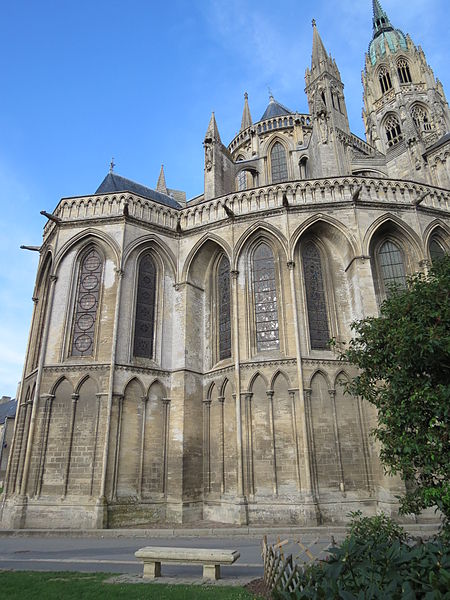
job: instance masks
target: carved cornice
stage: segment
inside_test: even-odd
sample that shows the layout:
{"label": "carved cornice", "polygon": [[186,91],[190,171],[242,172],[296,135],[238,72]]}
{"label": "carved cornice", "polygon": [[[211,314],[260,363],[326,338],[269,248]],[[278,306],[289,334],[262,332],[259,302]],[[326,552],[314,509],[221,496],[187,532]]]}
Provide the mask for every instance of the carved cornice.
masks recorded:
{"label": "carved cornice", "polygon": [[122,365],[118,364],[115,366],[115,370],[122,371],[133,372],[152,375],[170,377],[171,371],[155,368],[157,367],[143,367],[132,365]]}
{"label": "carved cornice", "polygon": [[45,366],[44,369],[45,372],[68,372],[91,371],[100,371],[109,369],[110,365],[106,364],[74,364],[72,365],[53,365]]}
{"label": "carved cornice", "polygon": [[351,363],[338,359],[313,358],[309,357],[310,358],[302,358],[302,364],[315,366],[320,365],[324,365],[324,366],[328,365],[332,366],[343,365],[347,365]]}
{"label": "carved cornice", "polygon": [[297,362],[296,359],[267,359],[269,360],[255,361],[243,363],[240,363],[240,369],[252,369],[269,366],[268,367],[274,366],[285,365],[296,365]]}

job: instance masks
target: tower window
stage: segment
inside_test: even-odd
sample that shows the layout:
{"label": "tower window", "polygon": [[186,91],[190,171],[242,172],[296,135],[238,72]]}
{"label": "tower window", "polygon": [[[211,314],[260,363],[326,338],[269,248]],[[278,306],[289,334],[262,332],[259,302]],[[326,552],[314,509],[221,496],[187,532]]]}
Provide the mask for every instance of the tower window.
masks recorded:
{"label": "tower window", "polygon": [[275,263],[273,253],[270,247],[265,243],[261,243],[256,249],[253,255],[253,287],[254,293],[255,315],[256,343],[257,351],[271,350],[279,348],[279,332],[277,298]]}
{"label": "tower window", "polygon": [[408,63],[405,59],[400,59],[397,63],[397,68],[399,79],[401,84],[411,83],[413,81],[412,80]]}
{"label": "tower window", "polygon": [[389,72],[386,67],[382,67],[379,72],[379,77],[381,89],[383,94],[385,93],[392,88],[392,86],[391,77]]}
{"label": "tower window", "polygon": [[92,356],[94,351],[94,340],[103,268],[103,261],[99,253],[96,248],[91,246],[85,253],[80,262],[80,267],[77,290],[77,296],[76,300],[72,342],[72,356]]}
{"label": "tower window", "polygon": [[320,254],[318,249],[313,242],[309,242],[303,249],[302,254],[303,270],[305,282],[310,339],[311,349],[327,349],[330,338],[324,285],[322,267]]}
{"label": "tower window", "polygon": [[153,358],[153,348],[154,326],[156,286],[156,269],[154,261],[150,255],[145,255],[139,263],[138,282],[135,321],[134,346],[134,356],[138,357],[149,358]]}
{"label": "tower window", "polygon": [[280,142],[276,142],[273,147],[271,153],[271,167],[272,183],[275,183],[285,181],[288,179],[288,172],[287,165],[286,152],[283,146]]}
{"label": "tower window", "polygon": [[231,329],[230,306],[230,264],[227,257],[223,255],[218,265],[217,275],[218,279],[218,297],[219,349],[219,360],[231,357]]}
{"label": "tower window", "polygon": [[402,252],[394,242],[388,240],[381,245],[378,251],[378,258],[382,281],[385,292],[388,293],[389,285],[396,284],[401,286],[405,286],[406,280],[405,270]]}
{"label": "tower window", "polygon": [[418,131],[420,132],[424,131],[426,132],[432,130],[432,125],[428,118],[428,114],[425,108],[419,105],[417,105],[412,108],[411,113],[414,122]]}
{"label": "tower window", "polygon": [[396,116],[392,115],[386,120],[385,126],[386,134],[388,146],[391,147],[395,145],[400,142],[403,138],[399,122]]}
{"label": "tower window", "polygon": [[242,191],[247,189],[247,173],[245,170],[241,170],[243,171],[240,171],[237,177],[237,191]]}

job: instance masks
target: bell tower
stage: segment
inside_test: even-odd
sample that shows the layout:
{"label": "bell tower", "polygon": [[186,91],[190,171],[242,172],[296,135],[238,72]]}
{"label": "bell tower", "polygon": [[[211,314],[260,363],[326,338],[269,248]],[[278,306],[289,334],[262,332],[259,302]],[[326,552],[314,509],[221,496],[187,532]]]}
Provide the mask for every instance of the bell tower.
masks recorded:
{"label": "bell tower", "polygon": [[378,0],[373,0],[373,35],[365,60],[365,68],[362,74],[364,108],[363,112],[367,141],[385,155],[389,177],[401,177],[437,183],[434,179],[428,165],[427,152],[448,132],[450,124],[450,115],[442,84],[436,79],[421,47],[416,47],[410,36],[394,28],[387,14]]}

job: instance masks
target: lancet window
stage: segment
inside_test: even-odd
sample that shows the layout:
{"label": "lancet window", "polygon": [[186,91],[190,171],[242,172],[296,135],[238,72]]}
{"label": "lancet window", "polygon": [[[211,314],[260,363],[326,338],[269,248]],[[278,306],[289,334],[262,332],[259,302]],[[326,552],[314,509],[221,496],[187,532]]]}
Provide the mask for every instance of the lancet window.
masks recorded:
{"label": "lancet window", "polygon": [[74,356],[92,356],[94,352],[95,333],[101,286],[103,267],[103,259],[97,249],[92,245],[84,254],[81,258],[80,263],[75,306],[71,354]]}
{"label": "lancet window", "polygon": [[388,146],[391,147],[395,145],[401,141],[403,137],[401,130],[400,124],[396,116],[392,115],[388,117],[385,123],[385,127]]}
{"label": "lancet window", "polygon": [[137,293],[134,334],[134,356],[145,358],[153,358],[154,325],[155,314],[156,282],[157,274],[155,262],[151,256],[147,254],[140,259],[138,273]]}
{"label": "lancet window", "polygon": [[433,237],[430,242],[429,247],[429,251],[432,262],[433,262],[442,258],[446,255],[445,251],[439,242]]}
{"label": "lancet window", "polygon": [[394,284],[404,286],[406,282],[406,278],[405,269],[402,251],[400,249],[393,241],[387,239],[380,247],[378,251],[378,260],[381,277],[385,293],[389,294],[389,286]]}
{"label": "lancet window", "polygon": [[258,351],[262,351],[278,349],[280,344],[279,339],[279,331],[276,282],[276,273],[274,256],[272,251],[268,244],[263,242],[258,245],[253,254],[253,284],[255,315],[256,346]]}
{"label": "lancet window", "polygon": [[397,63],[397,68],[399,79],[401,84],[411,83],[412,80],[410,70],[408,63],[405,59],[400,59]]}
{"label": "lancet window", "polygon": [[271,167],[272,183],[275,183],[285,181],[288,179],[288,172],[286,154],[285,148],[283,146],[280,142],[276,142],[273,147],[271,151]]}
{"label": "lancet window", "polygon": [[382,66],[379,72],[379,78],[381,89],[383,94],[385,93],[392,88],[392,83],[390,74],[387,68]]}
{"label": "lancet window", "polygon": [[316,245],[312,242],[308,242],[302,249],[302,257],[306,294],[308,319],[309,325],[310,343],[312,349],[327,349],[330,337],[325,290],[322,265],[320,253]]}
{"label": "lancet window", "polygon": [[231,323],[230,304],[230,264],[227,257],[223,255],[219,262],[217,272],[218,307],[219,341],[219,361],[231,357]]}
{"label": "lancet window", "polygon": [[237,177],[237,191],[242,191],[247,189],[247,173],[245,170],[241,170]]}

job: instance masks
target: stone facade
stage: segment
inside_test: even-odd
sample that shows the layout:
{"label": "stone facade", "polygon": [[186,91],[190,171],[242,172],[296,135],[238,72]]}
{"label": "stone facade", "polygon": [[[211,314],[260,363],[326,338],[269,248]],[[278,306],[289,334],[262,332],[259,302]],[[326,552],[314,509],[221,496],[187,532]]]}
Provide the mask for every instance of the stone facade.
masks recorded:
{"label": "stone facade", "polygon": [[[397,512],[395,496],[402,488],[401,480],[384,476],[375,444],[368,434],[376,419],[374,410],[359,399],[344,394],[342,385],[355,371],[339,361],[327,342],[331,336],[343,343],[351,338],[351,321],[376,314],[390,281],[403,281],[406,274],[427,268],[434,257],[449,250],[449,112],[443,91],[419,49],[392,26],[376,0],[374,4],[374,36],[363,76],[367,142],[350,133],[340,72],[325,48],[314,23],[312,63],[305,76],[310,115],[294,113],[272,98],[261,120],[253,124],[246,95],[240,133],[225,147],[213,114],[205,138],[205,194],[187,202],[182,192],[168,189],[163,171],[155,192],[110,172],[95,195],[61,199],[45,228],[35,291],[35,307],[20,393],[20,403],[2,507],[3,525],[13,527],[112,527],[205,520],[233,523],[279,523],[312,524],[343,521],[350,510]],[[406,60],[411,81],[401,83],[396,69]],[[391,87],[381,88],[380,67],[390,70]],[[398,128],[387,127],[387,114],[398,118]]]}

